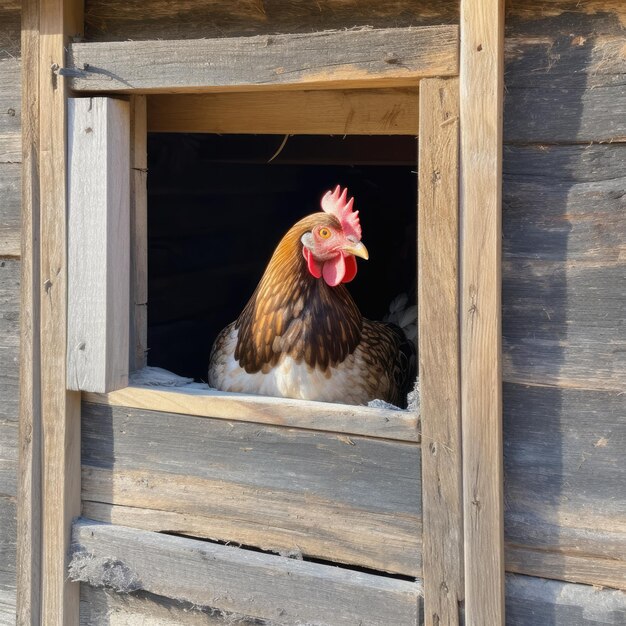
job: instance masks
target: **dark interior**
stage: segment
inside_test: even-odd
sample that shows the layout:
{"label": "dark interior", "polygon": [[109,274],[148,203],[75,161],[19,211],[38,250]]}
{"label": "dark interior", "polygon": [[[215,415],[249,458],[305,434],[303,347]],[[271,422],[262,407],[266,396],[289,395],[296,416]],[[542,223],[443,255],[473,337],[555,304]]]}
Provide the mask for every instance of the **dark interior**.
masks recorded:
{"label": "dark interior", "polygon": [[205,382],[211,345],[218,332],[237,317],[256,286],[273,251],[285,232],[301,217],[319,210],[322,193],[338,184],[347,186],[360,213],[364,241],[370,253],[369,261],[359,261],[359,272],[349,288],[365,317],[382,320],[395,296],[407,292],[410,304],[416,301],[416,258],[417,142],[415,137],[376,137],[292,136],[284,143],[284,136],[266,135],[150,134],[148,146],[148,346],[148,363]]}

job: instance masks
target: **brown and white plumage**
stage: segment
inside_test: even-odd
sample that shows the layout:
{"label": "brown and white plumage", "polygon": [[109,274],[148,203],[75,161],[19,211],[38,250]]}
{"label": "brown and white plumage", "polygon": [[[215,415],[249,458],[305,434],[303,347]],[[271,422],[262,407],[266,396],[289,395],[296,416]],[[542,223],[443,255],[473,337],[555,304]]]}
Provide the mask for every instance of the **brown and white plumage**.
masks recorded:
{"label": "brown and white plumage", "polygon": [[[387,324],[364,319],[341,279],[350,281],[357,272],[353,254],[368,255],[360,240],[360,232],[346,227],[344,216],[321,212],[303,218],[289,230],[277,247],[254,293],[238,318],[220,333],[213,346],[209,368],[209,385],[227,391],[364,405],[375,397],[401,406],[412,378],[410,346],[399,329]],[[335,264],[334,249],[317,247],[310,238],[321,231],[323,235],[330,231],[338,241],[343,237],[341,247],[343,258],[345,273],[337,276],[322,265],[330,259]],[[311,245],[309,250],[303,250],[303,240]],[[312,258],[311,249],[319,256]],[[346,237],[344,229],[352,234]]]}

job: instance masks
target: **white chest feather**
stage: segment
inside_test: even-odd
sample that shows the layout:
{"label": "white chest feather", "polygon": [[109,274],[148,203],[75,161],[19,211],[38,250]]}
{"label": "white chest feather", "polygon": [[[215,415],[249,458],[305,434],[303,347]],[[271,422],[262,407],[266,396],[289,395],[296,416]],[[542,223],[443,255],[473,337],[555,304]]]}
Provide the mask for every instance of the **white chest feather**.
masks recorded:
{"label": "white chest feather", "polygon": [[373,371],[369,368],[364,367],[359,348],[343,362],[336,367],[330,367],[324,371],[309,366],[303,362],[299,363],[289,356],[283,356],[280,361],[266,372],[247,373],[233,357],[237,340],[237,330],[233,327],[219,354],[214,357],[209,374],[209,386],[225,391],[301,399],[354,404],[364,404],[381,395],[377,391],[386,387],[389,383],[388,373],[383,371]]}

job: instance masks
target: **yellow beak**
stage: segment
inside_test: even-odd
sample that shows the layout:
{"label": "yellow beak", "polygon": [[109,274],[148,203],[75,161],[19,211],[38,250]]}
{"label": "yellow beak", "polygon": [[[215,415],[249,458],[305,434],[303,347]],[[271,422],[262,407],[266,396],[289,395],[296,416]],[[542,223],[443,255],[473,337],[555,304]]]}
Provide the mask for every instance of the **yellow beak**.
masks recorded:
{"label": "yellow beak", "polygon": [[369,256],[368,250],[362,242],[359,242],[354,244],[342,247],[343,251],[347,252],[355,256],[368,260]]}

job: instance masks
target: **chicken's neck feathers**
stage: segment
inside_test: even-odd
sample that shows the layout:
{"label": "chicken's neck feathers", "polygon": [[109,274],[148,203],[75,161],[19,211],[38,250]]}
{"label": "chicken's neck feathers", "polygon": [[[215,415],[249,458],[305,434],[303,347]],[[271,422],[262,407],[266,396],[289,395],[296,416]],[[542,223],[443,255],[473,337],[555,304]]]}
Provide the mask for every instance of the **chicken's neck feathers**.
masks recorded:
{"label": "chicken's neck feathers", "polygon": [[344,285],[329,287],[322,278],[315,278],[309,272],[302,251],[301,236],[316,224],[335,218],[320,213],[301,220],[284,236],[274,253],[255,291],[236,322],[238,337],[235,357],[243,368],[250,373],[265,370],[287,355],[299,362],[304,361],[308,366],[324,370],[341,362],[354,351],[361,338],[362,318],[357,306]]}

